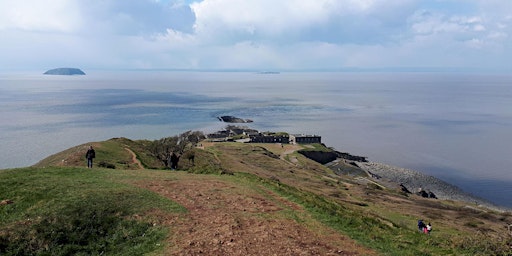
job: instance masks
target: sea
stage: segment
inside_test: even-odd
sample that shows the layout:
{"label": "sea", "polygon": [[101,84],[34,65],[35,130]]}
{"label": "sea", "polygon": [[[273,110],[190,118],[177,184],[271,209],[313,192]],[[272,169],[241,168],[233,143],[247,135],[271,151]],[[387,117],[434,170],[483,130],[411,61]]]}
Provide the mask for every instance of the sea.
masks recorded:
{"label": "sea", "polygon": [[246,126],[262,131],[281,131],[300,134],[321,135],[323,143],[340,151],[367,157],[371,161],[384,163],[415,170],[434,176],[459,187],[465,191],[501,206],[512,208],[512,74],[456,72],[258,72],[139,70],[108,71],[102,70],[86,71],[86,76],[60,76],[44,75],[40,72],[0,72],[0,169],[30,166],[50,155],[80,144],[118,137],[153,140],[176,135],[189,130],[213,132],[227,126],[218,120],[217,116],[228,115],[254,120]]}

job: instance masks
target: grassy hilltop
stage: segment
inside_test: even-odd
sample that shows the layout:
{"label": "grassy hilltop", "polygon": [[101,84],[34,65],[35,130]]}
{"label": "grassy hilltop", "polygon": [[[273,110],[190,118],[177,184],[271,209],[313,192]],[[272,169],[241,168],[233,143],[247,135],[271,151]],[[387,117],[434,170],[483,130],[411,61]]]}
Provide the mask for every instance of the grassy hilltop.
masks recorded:
{"label": "grassy hilltop", "polygon": [[[512,237],[506,229],[512,221],[510,213],[497,212],[454,201],[427,199],[415,195],[405,194],[394,187],[379,183],[360,173],[355,175],[339,175],[325,166],[306,158],[296,151],[308,146],[269,144],[216,143],[204,142],[187,150],[194,155],[194,162],[182,156],[178,172],[167,169],[151,149],[151,142],[119,138],[78,146],[49,157],[32,167],[0,170],[0,255],[261,255],[512,255]],[[88,145],[93,145],[96,151],[95,168],[86,169],[84,157]],[[430,235],[420,234],[416,226],[418,218],[433,223],[433,231]],[[353,170],[354,166],[346,164],[347,170]]]}

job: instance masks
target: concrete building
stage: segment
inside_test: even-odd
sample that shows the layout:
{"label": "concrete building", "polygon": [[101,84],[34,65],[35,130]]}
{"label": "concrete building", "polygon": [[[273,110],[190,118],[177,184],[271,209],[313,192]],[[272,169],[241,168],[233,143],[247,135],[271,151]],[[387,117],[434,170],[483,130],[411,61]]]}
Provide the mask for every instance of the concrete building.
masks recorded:
{"label": "concrete building", "polygon": [[321,143],[321,136],[313,135],[295,134],[293,134],[289,136],[289,143],[294,144],[306,144]]}
{"label": "concrete building", "polygon": [[279,143],[288,144],[289,142],[289,136],[286,134],[266,134],[260,133],[258,134],[252,135],[250,136],[252,144],[253,143]]}

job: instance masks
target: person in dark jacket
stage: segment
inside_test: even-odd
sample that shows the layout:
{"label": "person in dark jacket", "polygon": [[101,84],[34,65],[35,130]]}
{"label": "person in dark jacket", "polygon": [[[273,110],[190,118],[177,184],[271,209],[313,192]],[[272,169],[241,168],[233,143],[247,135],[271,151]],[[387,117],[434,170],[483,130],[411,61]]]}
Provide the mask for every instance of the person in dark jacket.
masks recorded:
{"label": "person in dark jacket", "polygon": [[92,146],[90,146],[85,156],[87,160],[87,166],[88,168],[92,168],[93,164],[93,160],[95,157],[95,152]]}
{"label": "person in dark jacket", "polygon": [[424,229],[426,226],[423,221],[424,220],[418,220],[418,229],[420,233],[423,233],[424,231]]}
{"label": "person in dark jacket", "polygon": [[180,155],[176,155],[173,151],[170,156],[170,166],[172,170],[176,170],[178,168],[178,164],[180,157]]}

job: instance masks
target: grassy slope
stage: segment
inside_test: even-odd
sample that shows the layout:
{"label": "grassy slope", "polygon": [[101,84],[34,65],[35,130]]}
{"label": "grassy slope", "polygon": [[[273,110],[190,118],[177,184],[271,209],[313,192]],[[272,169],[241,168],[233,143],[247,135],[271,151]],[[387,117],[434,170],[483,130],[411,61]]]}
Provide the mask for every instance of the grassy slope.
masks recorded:
{"label": "grassy slope", "polygon": [[14,203],[0,207],[0,255],[17,255],[42,254],[55,255],[117,253],[121,255],[138,255],[155,250],[156,242],[164,238],[168,231],[151,225],[151,216],[147,215],[139,221],[134,216],[143,215],[151,209],[157,208],[167,212],[179,214],[186,212],[184,208],[151,192],[126,184],[125,180],[145,178],[141,175],[133,176],[127,171],[96,170],[92,171],[84,168],[64,167],[53,167],[49,168],[26,168],[0,171],[0,195],[4,198],[10,198]]}
{"label": "grassy slope", "polygon": [[[224,182],[263,188],[305,208],[308,216],[287,209],[286,217],[311,228],[319,225],[308,221],[309,218],[350,237],[366,247],[372,248],[385,255],[491,255],[510,254],[511,237],[506,235],[504,225],[512,221],[511,215],[471,209],[454,202],[440,202],[403,195],[395,191],[364,185],[350,177],[338,176],[328,169],[295,153],[278,158],[288,149],[273,144],[249,145],[234,143],[209,144],[204,150],[196,149],[195,165],[182,161],[182,167],[196,173],[234,173],[217,177]],[[158,249],[159,240],[172,235],[173,226],[153,226],[155,212],[166,212],[172,215],[184,215],[184,208],[169,200],[141,187],[140,182],[150,183],[165,180],[179,180],[189,179],[191,174],[152,170],[118,170],[132,168],[131,157],[126,148],[132,149],[144,166],[156,168],[158,164],[143,149],[143,141],[135,142],[123,139],[92,143],[97,150],[98,161],[107,161],[116,165],[116,170],[102,169],[90,170],[68,166],[82,166],[86,145],[76,147],[50,157],[40,162],[37,167],[0,171],[0,199],[11,199],[16,203],[0,206],[0,254],[31,249],[44,252],[49,248],[55,248],[52,254],[65,254],[71,252],[108,252],[121,255],[136,255],[162,249]],[[418,234],[415,227],[417,218],[429,219],[434,225],[434,233],[430,236]],[[89,230],[86,237],[82,237],[83,230]],[[58,234],[75,234],[67,238]]]}

